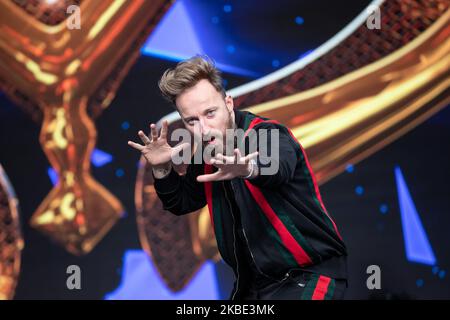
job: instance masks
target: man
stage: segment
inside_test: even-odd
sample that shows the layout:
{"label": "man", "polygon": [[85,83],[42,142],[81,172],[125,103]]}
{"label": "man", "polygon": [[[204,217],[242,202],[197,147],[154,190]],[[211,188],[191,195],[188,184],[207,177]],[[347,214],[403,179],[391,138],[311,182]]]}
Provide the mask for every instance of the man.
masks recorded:
{"label": "man", "polygon": [[[177,215],[187,214],[208,205],[219,251],[224,261],[232,267],[237,278],[230,299],[342,299],[347,285],[346,248],[333,220],[326,210],[305,153],[300,144],[284,125],[248,112],[234,110],[233,99],[225,93],[219,71],[207,57],[197,56],[179,63],[175,68],[166,71],[158,84],[164,97],[174,104],[186,128],[192,136],[202,139],[200,146],[207,148],[213,146],[213,151],[199,163],[191,161],[184,176],[180,176],[172,168],[172,160],[182,149],[185,153],[191,144],[186,142],[172,148],[167,142],[167,122],[163,123],[159,138],[155,125],[151,124],[151,140],[142,131],[138,133],[144,145],[128,141],[129,145],[140,151],[152,167],[155,189],[165,209]],[[242,139],[227,139],[230,134],[239,130],[245,133]],[[266,151],[274,146],[280,149],[269,156]],[[256,140],[249,140],[249,131],[255,132]],[[256,151],[250,153],[250,149],[256,146]],[[274,173],[267,169],[278,168]],[[261,139],[264,129],[266,139]]]}

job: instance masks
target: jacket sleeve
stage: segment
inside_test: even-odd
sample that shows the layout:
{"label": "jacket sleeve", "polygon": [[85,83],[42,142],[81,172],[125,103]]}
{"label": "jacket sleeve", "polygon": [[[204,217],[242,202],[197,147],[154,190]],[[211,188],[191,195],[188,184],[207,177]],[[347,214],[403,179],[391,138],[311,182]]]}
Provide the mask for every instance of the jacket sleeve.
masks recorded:
{"label": "jacket sleeve", "polygon": [[[300,148],[297,142],[290,134],[286,127],[278,124],[270,123],[261,123],[254,127],[257,134],[257,149],[259,152],[257,159],[257,163],[259,170],[259,175],[255,178],[247,180],[254,185],[260,187],[266,187],[271,188],[278,187],[288,182],[293,179],[298,160],[298,156]],[[278,137],[279,149],[275,150],[275,154],[271,153],[273,142],[270,131],[277,128],[279,133]],[[267,145],[260,143],[260,129],[267,129]],[[262,168],[271,166],[272,165],[279,168],[273,174],[269,174],[262,172]],[[266,147],[266,150],[261,149]]]}
{"label": "jacket sleeve", "polygon": [[154,180],[154,186],[157,194],[161,201],[165,210],[167,210],[176,215],[183,215],[203,208],[206,204],[206,198],[203,183],[197,182],[197,176],[203,174],[203,164],[190,164],[187,168],[186,175],[180,176],[173,168],[167,176],[161,179],[156,179],[152,172]]}

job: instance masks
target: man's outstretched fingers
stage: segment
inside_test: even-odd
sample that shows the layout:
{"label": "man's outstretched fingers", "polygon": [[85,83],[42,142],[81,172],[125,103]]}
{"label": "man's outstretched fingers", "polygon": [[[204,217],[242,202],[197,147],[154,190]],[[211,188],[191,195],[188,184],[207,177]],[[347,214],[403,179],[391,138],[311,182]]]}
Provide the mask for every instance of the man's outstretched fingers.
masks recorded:
{"label": "man's outstretched fingers", "polygon": [[212,159],[213,160],[214,160],[216,164],[225,164],[224,157],[221,153],[216,154]]}
{"label": "man's outstretched fingers", "polygon": [[240,164],[244,164],[245,162],[245,158],[243,158],[239,149],[237,148],[235,149],[234,150],[234,154],[235,158],[234,160],[235,162],[233,163]]}
{"label": "man's outstretched fingers", "polygon": [[145,134],[141,129],[138,133],[139,136],[142,142],[146,145],[150,144],[151,142],[149,138]]}
{"label": "man's outstretched fingers", "polygon": [[218,153],[214,158],[219,161],[223,164],[231,164],[235,163],[235,157],[234,155],[230,156],[225,156],[221,153]]}
{"label": "man's outstretched fingers", "polygon": [[200,182],[207,182],[216,181],[220,180],[221,174],[221,172],[219,171],[216,172],[211,174],[201,175],[197,176],[197,181]]}
{"label": "man's outstretched fingers", "polygon": [[151,130],[151,133],[152,141],[156,141],[158,137],[157,131],[156,129],[156,125],[152,123],[150,126]]}
{"label": "man's outstretched fingers", "polygon": [[222,162],[222,161],[215,158],[213,158],[210,160],[210,164],[211,164],[220,169],[220,168],[224,168],[226,165],[226,164]]}
{"label": "man's outstretched fingers", "polygon": [[145,147],[137,143],[130,141],[128,141],[128,145],[140,151],[142,151]]}
{"label": "man's outstretched fingers", "polygon": [[168,125],[168,121],[166,120],[164,120],[162,124],[161,132],[160,137],[162,139],[166,139],[167,137]]}
{"label": "man's outstretched fingers", "polygon": [[250,161],[252,159],[256,158],[258,156],[259,152],[257,151],[255,152],[254,152],[250,154],[245,157],[244,158],[246,163]]}

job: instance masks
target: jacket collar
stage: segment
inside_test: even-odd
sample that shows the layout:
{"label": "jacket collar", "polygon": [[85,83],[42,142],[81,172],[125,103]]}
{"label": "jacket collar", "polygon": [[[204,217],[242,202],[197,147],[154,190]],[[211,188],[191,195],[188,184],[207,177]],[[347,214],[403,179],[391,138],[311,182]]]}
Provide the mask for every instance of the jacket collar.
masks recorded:
{"label": "jacket collar", "polygon": [[245,127],[245,120],[248,113],[247,111],[243,111],[236,109],[234,109],[235,121],[236,127],[239,128],[244,129]]}

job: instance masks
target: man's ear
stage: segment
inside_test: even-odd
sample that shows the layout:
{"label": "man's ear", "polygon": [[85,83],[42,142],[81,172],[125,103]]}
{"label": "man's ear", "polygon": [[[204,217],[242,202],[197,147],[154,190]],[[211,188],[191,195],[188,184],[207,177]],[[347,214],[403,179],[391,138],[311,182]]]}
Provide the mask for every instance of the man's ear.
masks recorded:
{"label": "man's ear", "polygon": [[228,95],[225,98],[226,105],[229,112],[232,112],[234,108],[234,102],[232,97]]}

